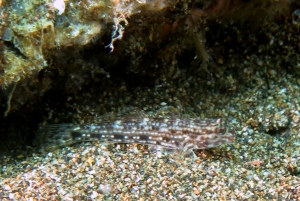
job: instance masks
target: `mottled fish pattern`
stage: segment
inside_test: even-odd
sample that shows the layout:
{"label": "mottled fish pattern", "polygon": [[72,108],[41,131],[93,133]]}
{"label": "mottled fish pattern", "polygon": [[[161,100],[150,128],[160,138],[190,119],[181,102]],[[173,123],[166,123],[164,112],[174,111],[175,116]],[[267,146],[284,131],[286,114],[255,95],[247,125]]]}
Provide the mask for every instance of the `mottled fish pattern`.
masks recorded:
{"label": "mottled fish pattern", "polygon": [[131,143],[153,145],[171,149],[180,149],[184,151],[195,149],[202,149],[214,147],[224,144],[234,143],[236,133],[234,129],[221,119],[209,119],[169,118],[126,118],[110,122],[104,122],[96,124],[85,125],[65,124],[54,124],[41,127],[37,134],[39,142],[42,148],[42,151],[48,151],[60,147],[71,145],[78,142],[89,141],[100,141],[114,143]]}

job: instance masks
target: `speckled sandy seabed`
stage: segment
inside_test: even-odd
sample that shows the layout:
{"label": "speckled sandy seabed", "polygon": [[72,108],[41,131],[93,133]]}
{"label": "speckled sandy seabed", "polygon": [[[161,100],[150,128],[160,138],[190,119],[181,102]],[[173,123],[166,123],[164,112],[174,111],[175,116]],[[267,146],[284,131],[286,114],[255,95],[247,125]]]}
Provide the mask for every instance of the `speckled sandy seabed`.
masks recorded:
{"label": "speckled sandy seabed", "polygon": [[[44,155],[34,154],[20,162],[17,168],[10,165],[2,167],[2,174],[6,176],[1,182],[1,190],[2,200],[143,200],[300,200],[300,130],[300,107],[298,79],[287,75],[270,83],[267,97],[260,99],[258,95],[261,88],[253,86],[227,99],[227,106],[223,108],[211,108],[229,121],[235,126],[238,133],[235,144],[227,145],[212,149],[195,151],[198,158],[194,158],[190,155],[173,151],[150,149],[146,146],[136,145],[105,145],[96,142],[92,143],[78,144],[51,152]],[[216,93],[206,97],[206,102],[200,104],[209,104],[218,94]],[[274,132],[269,132],[270,124],[277,128]],[[12,170],[15,174],[11,177],[7,176]]]}
{"label": "speckled sandy seabed", "polygon": [[[300,11],[294,8],[286,18],[276,17],[275,21],[259,23],[265,20],[253,22],[251,12],[243,27],[229,21],[208,21],[207,26],[202,22],[191,30],[201,30],[201,35],[192,37],[186,33],[185,23],[190,21],[187,14],[183,15],[182,27],[169,36],[168,41],[152,42],[152,33],[161,31],[163,23],[172,33],[171,26],[176,26],[182,12],[176,11],[174,17],[160,16],[154,18],[141,16],[132,17],[118,48],[110,55],[101,50],[104,43],[87,50],[86,54],[80,55],[86,50],[79,51],[65,58],[69,53],[54,50],[53,66],[48,67],[40,74],[45,74],[14,85],[10,98],[16,102],[15,110],[7,110],[8,118],[7,125],[1,124],[9,143],[0,156],[0,200],[254,200],[295,201],[300,200],[300,70],[299,42]],[[176,108],[183,117],[194,118],[222,118],[234,127],[238,133],[234,144],[203,150],[195,150],[196,158],[189,154],[166,150],[157,150],[146,146],[129,144],[117,145],[107,145],[96,142],[78,144],[43,154],[38,153],[25,138],[38,123],[92,123],[93,118],[131,106],[139,109],[149,116],[169,108]],[[37,42],[37,57],[28,57],[28,60],[38,61],[36,69],[40,69],[43,59],[41,45]],[[80,1],[70,1],[67,12],[77,11]],[[19,10],[35,22],[34,16],[24,10]],[[27,36],[16,30],[22,40],[29,41]],[[191,5],[190,10],[199,11],[197,5]],[[209,55],[199,57],[199,50]],[[207,36],[204,46],[202,40],[202,34]],[[43,28],[42,34],[53,33]],[[111,72],[121,70],[120,76]],[[38,30],[29,34],[41,34]],[[48,28],[54,27],[49,20]],[[62,99],[50,98],[61,95]],[[261,30],[251,29],[262,26]],[[5,73],[10,77],[14,78],[11,73]],[[40,11],[40,5],[36,2],[36,6]],[[23,121],[35,117],[33,121]],[[144,33],[151,29],[150,35]],[[268,4],[263,3],[263,9]],[[277,1],[283,3],[289,1]]]}
{"label": "speckled sandy seabed", "polygon": [[[299,177],[293,176],[289,173],[289,169],[299,160],[299,155],[291,157],[284,153],[280,154],[274,154],[280,145],[278,140],[277,145],[267,152],[267,146],[253,147],[257,142],[243,147],[249,151],[237,150],[233,147],[224,148],[217,151],[207,151],[199,152],[199,157],[194,160],[190,157],[184,157],[175,153],[155,152],[149,152],[146,148],[138,146],[102,146],[97,143],[82,146],[78,145],[74,148],[67,148],[48,154],[45,158],[35,157],[37,164],[29,170],[13,178],[2,180],[4,198],[14,200],[20,199],[37,200],[197,200],[295,200],[299,199],[300,181]],[[269,137],[263,136],[260,140],[267,141]],[[254,152],[261,156],[255,156]],[[242,154],[237,156],[234,154]]]}

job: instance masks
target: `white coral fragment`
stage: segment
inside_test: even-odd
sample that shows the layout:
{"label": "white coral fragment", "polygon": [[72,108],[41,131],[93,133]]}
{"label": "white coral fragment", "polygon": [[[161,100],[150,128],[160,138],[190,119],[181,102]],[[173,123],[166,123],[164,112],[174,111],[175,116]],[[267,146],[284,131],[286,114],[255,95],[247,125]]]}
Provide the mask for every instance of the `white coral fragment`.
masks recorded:
{"label": "white coral fragment", "polygon": [[60,15],[64,13],[65,9],[65,4],[64,0],[54,0],[53,3],[53,7],[57,9],[58,11],[58,13],[56,14]]}

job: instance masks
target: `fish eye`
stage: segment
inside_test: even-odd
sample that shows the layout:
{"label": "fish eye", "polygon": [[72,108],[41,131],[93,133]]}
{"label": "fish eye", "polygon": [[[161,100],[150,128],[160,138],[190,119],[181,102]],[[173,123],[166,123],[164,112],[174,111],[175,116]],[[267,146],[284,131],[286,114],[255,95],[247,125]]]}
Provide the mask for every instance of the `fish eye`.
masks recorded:
{"label": "fish eye", "polygon": [[219,131],[221,133],[225,133],[226,132],[226,128],[220,128]]}

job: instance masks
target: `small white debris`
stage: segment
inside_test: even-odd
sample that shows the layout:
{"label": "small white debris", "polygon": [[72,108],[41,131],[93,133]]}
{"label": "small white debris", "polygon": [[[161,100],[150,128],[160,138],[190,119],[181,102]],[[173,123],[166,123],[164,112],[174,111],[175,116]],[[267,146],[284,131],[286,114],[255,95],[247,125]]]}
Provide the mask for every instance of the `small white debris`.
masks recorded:
{"label": "small white debris", "polygon": [[158,151],[157,149],[156,156],[158,159],[161,158],[162,158],[162,153],[159,149]]}
{"label": "small white debris", "polygon": [[58,13],[56,14],[60,15],[64,13],[65,9],[65,4],[64,0],[54,0],[53,3],[53,7],[57,9],[58,11]]}
{"label": "small white debris", "polygon": [[163,106],[167,105],[167,103],[165,102],[161,102],[160,105]]}
{"label": "small white debris", "polygon": [[113,192],[113,187],[111,185],[107,184],[101,184],[99,187],[99,189],[102,193],[106,195],[114,193]]}
{"label": "small white debris", "polygon": [[4,185],[3,188],[5,191],[10,191],[11,189],[12,188],[8,185]]}
{"label": "small white debris", "polygon": [[98,195],[99,194],[95,191],[93,191],[91,195],[91,199],[95,199]]}

